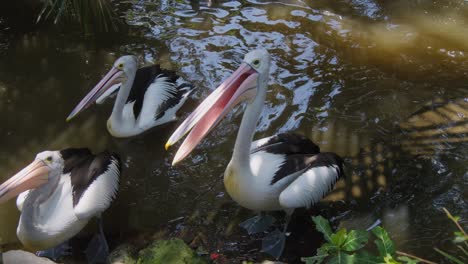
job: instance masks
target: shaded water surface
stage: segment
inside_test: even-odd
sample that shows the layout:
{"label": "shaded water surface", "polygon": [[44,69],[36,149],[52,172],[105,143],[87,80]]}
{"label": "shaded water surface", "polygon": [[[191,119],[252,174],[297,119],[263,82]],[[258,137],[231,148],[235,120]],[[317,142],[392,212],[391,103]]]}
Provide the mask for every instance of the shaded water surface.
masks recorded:
{"label": "shaded water surface", "polygon": [[[258,124],[255,139],[288,130],[308,135],[326,151],[335,151],[346,159],[347,180],[341,182],[324,203],[309,214],[321,213],[334,220],[335,225],[364,228],[379,220],[387,228],[401,250],[439,261],[440,257],[431,250],[434,246],[450,250],[450,237],[454,228],[441,210],[443,206],[462,218],[464,225],[468,218],[467,189],[468,75],[468,7],[465,1],[381,1],[362,0],[340,1],[214,1],[139,1],[121,4],[119,8],[130,27],[126,33],[94,36],[84,40],[79,32],[42,28],[33,32],[20,32],[2,26],[0,45],[0,179],[5,179],[27,163],[41,150],[85,145],[96,151],[107,149],[121,153],[125,165],[118,199],[106,213],[104,219],[111,246],[128,240],[137,241],[160,230],[187,238],[194,245],[241,259],[259,259],[265,257],[256,251],[260,237],[249,237],[236,225],[252,213],[241,209],[229,199],[222,186],[222,173],[229,160],[243,108],[236,108],[187,159],[175,168],[170,166],[175,150],[165,151],[163,145],[177,124],[169,124],[132,139],[114,139],[107,133],[105,124],[112,104],[91,108],[70,123],[64,122],[68,113],[109,68],[117,57],[130,53],[138,55],[143,64],[158,63],[178,71],[184,78],[197,86],[196,92],[179,113],[182,118],[238,66],[247,51],[259,47],[267,48],[272,56],[270,85],[265,108]],[[18,213],[13,202],[0,207],[0,244],[14,244]],[[301,255],[312,255],[318,242],[317,233],[287,244],[285,259],[294,263]],[[292,224],[292,233],[315,229],[310,222]]]}

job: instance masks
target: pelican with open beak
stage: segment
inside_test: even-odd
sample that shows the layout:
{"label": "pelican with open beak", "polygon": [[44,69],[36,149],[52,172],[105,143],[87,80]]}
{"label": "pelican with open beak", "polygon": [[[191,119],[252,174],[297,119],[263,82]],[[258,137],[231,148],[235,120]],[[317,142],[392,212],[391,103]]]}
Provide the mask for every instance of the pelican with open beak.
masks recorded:
{"label": "pelican with open beak", "polygon": [[[247,104],[237,136],[231,159],[225,171],[224,178],[224,184],[227,191],[232,198],[242,206],[258,212],[265,211],[284,210],[287,214],[286,223],[282,232],[276,230],[265,237],[262,244],[263,250],[277,258],[281,256],[285,243],[285,233],[290,216],[295,208],[308,207],[318,202],[332,189],[335,183],[340,177],[344,176],[342,159],[334,153],[321,153],[319,147],[303,136],[289,133],[279,134],[252,142],[258,120],[263,108],[266,96],[270,65],[270,54],[265,50],[255,50],[247,53],[241,66],[201,103],[175,131],[169,139],[165,147],[168,148],[188,133],[188,135],[175,154],[173,165],[184,159],[207,134],[235,105],[243,102]],[[241,224],[250,234],[266,230],[273,221],[271,217],[260,215],[246,221]]]}
{"label": "pelican with open beak", "polygon": [[[55,248],[77,234],[88,222],[93,216],[98,216],[109,207],[117,192],[120,172],[120,162],[117,155],[106,152],[94,155],[87,149],[75,149],[71,148],[58,151],[45,151],[38,154],[33,162],[5,182],[0,187],[0,203],[3,203],[17,196],[17,206],[21,213],[17,231],[17,236],[24,246],[32,250],[45,250],[37,254],[56,259],[63,253],[63,247]],[[96,248],[89,248],[88,261],[93,262],[100,258],[105,258],[108,248],[104,238],[98,241],[104,241],[104,245],[92,246]],[[103,238],[102,226],[100,225],[99,238]]]}
{"label": "pelican with open beak", "polygon": [[115,137],[128,137],[137,135],[155,126],[176,120],[176,113],[184,103],[193,90],[193,86],[182,81],[181,79],[174,71],[163,69],[158,65],[152,65],[138,69],[138,64],[136,56],[124,56],[116,60],[116,61],[111,69],[102,79],[81,101],[73,110],[67,118],[67,122],[95,102],[100,103],[117,93],[117,97],[110,117],[107,122],[108,131]]}

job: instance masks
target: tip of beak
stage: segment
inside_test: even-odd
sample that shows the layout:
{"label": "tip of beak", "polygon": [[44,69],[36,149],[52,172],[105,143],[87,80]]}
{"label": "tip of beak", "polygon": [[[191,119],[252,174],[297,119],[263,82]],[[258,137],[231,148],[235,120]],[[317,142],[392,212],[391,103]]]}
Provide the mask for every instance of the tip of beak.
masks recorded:
{"label": "tip of beak", "polygon": [[176,155],[173,160],[171,164],[173,166],[177,165],[182,159]]}
{"label": "tip of beak", "polygon": [[66,122],[69,122],[74,116],[75,115],[71,114],[66,118]]}
{"label": "tip of beak", "polygon": [[168,141],[165,145],[165,150],[167,151],[169,148],[170,147],[173,145],[169,142]]}

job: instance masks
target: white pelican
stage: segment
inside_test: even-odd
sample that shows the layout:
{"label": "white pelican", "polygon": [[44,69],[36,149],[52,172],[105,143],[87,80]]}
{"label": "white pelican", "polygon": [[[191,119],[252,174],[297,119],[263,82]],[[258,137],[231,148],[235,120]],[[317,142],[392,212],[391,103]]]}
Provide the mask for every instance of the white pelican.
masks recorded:
{"label": "white pelican", "polygon": [[[62,254],[64,249],[54,248],[76,235],[88,222],[91,218],[96,216],[100,218],[100,214],[107,209],[117,193],[120,173],[120,161],[117,155],[104,152],[94,156],[87,148],[79,149],[71,148],[58,151],[45,151],[38,154],[34,161],[0,186],[0,204],[18,195],[17,206],[21,213],[17,231],[17,236],[23,245],[32,250],[45,250],[37,254],[56,259]],[[88,263],[107,257],[108,247],[102,229],[101,221],[99,221],[99,234],[93,238],[94,244],[99,240],[101,245],[95,245],[87,250]]]}
{"label": "white pelican", "polygon": [[153,65],[138,69],[137,57],[128,55],[117,59],[109,73],[91,90],[73,110],[67,118],[67,122],[80,112],[88,107],[94,102],[102,103],[108,97],[118,91],[117,97],[110,117],[107,122],[108,131],[115,137],[128,137],[137,135],[155,126],[176,120],[176,112],[184,103],[193,89],[192,85],[182,82],[177,74],[173,71],[161,69],[159,65]]}
{"label": "white pelican", "polygon": [[[252,142],[257,122],[263,108],[266,95],[270,64],[270,54],[265,50],[254,50],[246,55],[240,67],[199,105],[195,110],[177,129],[169,139],[166,145],[166,149],[172,145],[190,131],[187,137],[178,150],[173,161],[173,165],[185,158],[216,124],[237,104],[246,100],[247,104],[238,133],[231,159],[224,173],[224,185],[231,198],[242,206],[258,212],[265,211],[284,210],[287,216],[283,232],[277,230],[269,234],[263,241],[263,251],[279,258],[283,250],[285,241],[285,233],[290,216],[295,208],[311,206],[324,197],[326,193],[332,189],[335,183],[340,177],[344,176],[342,159],[334,153],[320,153],[320,149],[310,140],[300,135],[285,133],[265,138]],[[261,215],[240,223],[249,233],[264,231],[272,223],[272,219]]]}

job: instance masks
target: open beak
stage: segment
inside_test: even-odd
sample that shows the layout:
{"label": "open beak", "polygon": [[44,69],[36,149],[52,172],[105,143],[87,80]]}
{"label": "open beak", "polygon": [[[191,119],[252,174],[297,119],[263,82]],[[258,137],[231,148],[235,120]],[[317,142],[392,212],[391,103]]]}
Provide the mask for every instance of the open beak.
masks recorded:
{"label": "open beak", "polygon": [[190,131],[189,134],[178,150],[172,163],[174,165],[186,157],[207,134],[210,130],[216,126],[229,111],[231,109],[242,101],[255,98],[257,90],[257,83],[258,73],[248,63],[242,63],[238,69],[202,102],[187,118],[176,130],[169,139],[165,146],[166,150]]}
{"label": "open beak", "polygon": [[36,188],[46,183],[47,183],[50,169],[42,160],[36,160],[16,174],[1,185],[0,186],[0,203],[3,203],[25,191]]}
{"label": "open beak", "polygon": [[96,86],[89,92],[73,110],[69,115],[66,120],[69,121],[81,111],[87,108],[101,96],[107,90],[114,85],[121,82],[121,78],[124,72],[114,67],[113,67]]}

